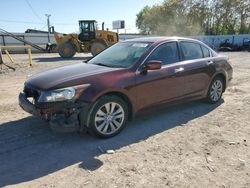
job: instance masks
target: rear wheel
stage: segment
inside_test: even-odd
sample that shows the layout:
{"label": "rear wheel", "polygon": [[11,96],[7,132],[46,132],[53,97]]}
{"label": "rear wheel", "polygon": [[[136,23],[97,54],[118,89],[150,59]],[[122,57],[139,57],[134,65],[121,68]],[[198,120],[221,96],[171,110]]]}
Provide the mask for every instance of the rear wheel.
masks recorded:
{"label": "rear wheel", "polygon": [[92,107],[92,109],[90,110],[88,127],[89,131],[96,136],[104,138],[109,138],[114,136],[118,134],[124,127],[127,122],[128,118],[128,108],[124,101],[120,98],[116,96],[104,96],[96,101]]}
{"label": "rear wheel", "polygon": [[97,55],[98,54],[102,51],[107,48],[107,47],[108,46],[103,43],[99,41],[95,41],[91,46],[91,52],[93,56]]}
{"label": "rear wheel", "polygon": [[64,43],[59,46],[58,47],[58,52],[61,57],[66,58],[70,58],[74,56],[76,52],[76,51],[72,43],[70,42],[66,42]]}
{"label": "rear wheel", "polygon": [[213,104],[218,102],[221,98],[223,93],[224,83],[221,77],[215,77],[210,85],[207,95],[206,99],[207,101],[208,102]]}

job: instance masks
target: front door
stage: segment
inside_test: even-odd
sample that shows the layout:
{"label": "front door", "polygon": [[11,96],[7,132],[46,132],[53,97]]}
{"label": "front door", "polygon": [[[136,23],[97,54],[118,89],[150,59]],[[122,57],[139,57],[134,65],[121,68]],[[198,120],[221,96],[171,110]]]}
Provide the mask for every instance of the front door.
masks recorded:
{"label": "front door", "polygon": [[145,73],[141,72],[142,71],[137,71],[136,75],[137,101],[138,110],[148,106],[163,103],[170,101],[176,100],[182,98],[185,90],[185,72],[182,63],[180,60],[179,52],[177,42],[173,41],[174,42],[169,42],[162,44],[155,49],[146,60],[143,65],[152,60],[162,61],[162,68],[158,70],[150,70]]}

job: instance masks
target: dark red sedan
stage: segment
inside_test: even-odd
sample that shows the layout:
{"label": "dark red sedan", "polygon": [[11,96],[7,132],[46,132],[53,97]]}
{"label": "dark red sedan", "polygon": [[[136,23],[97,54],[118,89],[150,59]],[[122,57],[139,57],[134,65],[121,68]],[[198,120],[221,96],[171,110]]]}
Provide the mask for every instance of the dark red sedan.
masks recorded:
{"label": "dark red sedan", "polygon": [[228,62],[227,58],[219,55],[203,43],[192,39],[176,37],[153,37],[149,38],[135,39],[117,43],[86,62],[54,69],[44,72],[35,75],[25,82],[24,90],[19,94],[19,104],[26,111],[34,115],[39,116],[48,121],[53,129],[64,131],[71,131],[76,130],[83,131],[87,130],[97,136],[106,138],[111,137],[119,133],[128,121],[139,111],[146,108],[152,108],[153,106],[165,103],[195,100],[204,98],[210,103],[215,103],[219,101],[229,82],[232,78],[232,68]]}

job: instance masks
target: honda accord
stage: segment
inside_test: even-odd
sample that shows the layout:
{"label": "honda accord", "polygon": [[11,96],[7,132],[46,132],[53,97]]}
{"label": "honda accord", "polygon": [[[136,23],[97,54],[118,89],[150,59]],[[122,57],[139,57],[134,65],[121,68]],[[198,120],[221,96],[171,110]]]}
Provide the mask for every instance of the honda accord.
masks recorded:
{"label": "honda accord", "polygon": [[25,82],[23,91],[19,96],[19,104],[25,111],[45,119],[50,125],[52,129],[59,131],[76,131],[85,132],[86,130],[94,135],[104,138],[108,138],[118,134],[124,127],[127,122],[132,119],[136,113],[144,109],[152,109],[156,105],[195,100],[200,99],[204,99],[209,103],[216,103],[220,100],[232,77],[232,68],[227,58],[218,54],[202,42],[193,39],[177,37],[150,37],[145,38],[129,40],[117,43],[86,62],[62,67],[39,73],[31,77]]}

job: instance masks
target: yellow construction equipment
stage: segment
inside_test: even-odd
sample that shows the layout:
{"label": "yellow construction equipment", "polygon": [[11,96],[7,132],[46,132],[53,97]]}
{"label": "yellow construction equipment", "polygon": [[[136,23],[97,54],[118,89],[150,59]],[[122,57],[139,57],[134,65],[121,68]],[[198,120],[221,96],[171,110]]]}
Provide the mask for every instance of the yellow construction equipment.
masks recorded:
{"label": "yellow construction equipment", "polygon": [[91,52],[93,56],[94,56],[102,51],[106,48],[118,42],[118,34],[115,32],[108,31],[104,30],[104,22],[102,25],[102,30],[97,30],[97,22],[94,20],[80,20],[79,23],[80,34],[79,35],[74,33],[70,34],[66,34],[60,35],[59,33],[55,32],[54,33],[55,38],[57,42],[57,50],[61,57],[65,58],[69,58],[74,56],[76,52],[90,53]]}

